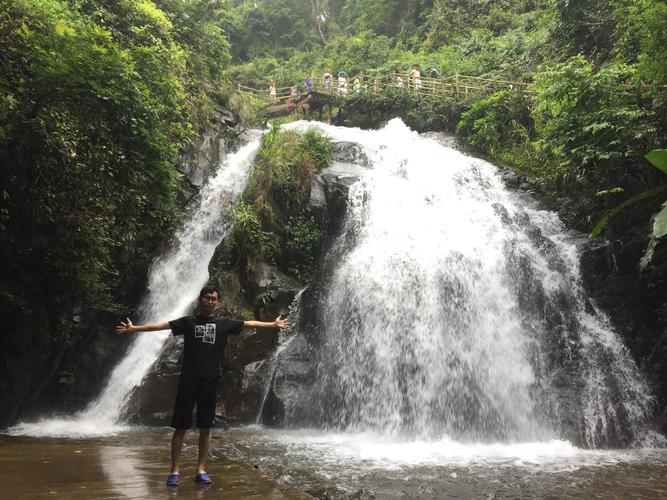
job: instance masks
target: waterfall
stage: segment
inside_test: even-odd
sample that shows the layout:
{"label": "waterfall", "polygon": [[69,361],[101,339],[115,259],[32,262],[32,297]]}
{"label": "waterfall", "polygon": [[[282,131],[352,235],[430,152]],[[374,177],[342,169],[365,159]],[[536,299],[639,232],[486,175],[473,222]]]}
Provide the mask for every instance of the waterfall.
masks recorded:
{"label": "waterfall", "polygon": [[[653,400],[634,362],[609,322],[587,296],[581,284],[575,236],[567,232],[555,214],[542,209],[526,195],[507,190],[496,167],[410,130],[399,120],[392,120],[383,130],[363,131],[310,123],[292,123],[285,128],[315,127],[334,140],[359,144],[370,165],[349,190],[346,216],[311,285],[300,295],[291,316],[293,325],[271,362],[265,398],[280,398],[286,427],[308,427],[353,433],[376,433],[393,442],[526,443],[566,439],[578,445],[597,447],[628,445],[639,440]],[[206,187],[168,253],[153,263],[147,296],[139,322],[173,319],[185,313],[208,276],[207,265],[217,245],[230,229],[221,213],[220,200],[230,207],[240,194],[259,143],[257,138],[229,158]],[[50,435],[102,434],[118,431],[124,405],[163,348],[168,333],[141,333],[97,400],[72,419],[21,424],[9,430],[12,434]]]}
{"label": "waterfall", "polygon": [[[149,274],[148,293],[140,308],[139,318],[134,318],[136,324],[175,319],[188,313],[201,288],[208,281],[208,264],[217,246],[231,229],[229,211],[238,199],[244,187],[259,146],[261,135],[256,131],[247,133],[247,143],[221,163],[217,171],[202,188],[198,196],[188,209],[188,215],[182,227],[173,237],[169,250],[152,263]],[[136,338],[124,359],[116,366],[101,394],[77,415],[70,419],[44,420],[33,423],[21,423],[7,430],[11,435],[64,436],[106,434],[116,432],[123,428],[119,423],[128,399],[160,354],[170,332],[148,332],[136,334]]]}
{"label": "waterfall", "polygon": [[359,143],[373,166],[350,188],[343,230],[327,254],[310,300],[314,319],[298,332],[310,347],[285,351],[287,358],[310,363],[308,372],[299,374],[302,386],[295,390],[291,374],[276,375],[276,394],[283,394],[288,427],[308,426],[355,432],[376,432],[394,439],[420,440],[453,439],[465,442],[528,442],[563,438],[588,447],[631,444],[646,420],[652,401],[646,384],[610,324],[585,295],[581,283],[575,242],[554,214],[540,209],[530,199],[507,190],[495,166],[410,131],[397,119],[380,131],[361,131],[318,125],[320,130],[335,140]]}

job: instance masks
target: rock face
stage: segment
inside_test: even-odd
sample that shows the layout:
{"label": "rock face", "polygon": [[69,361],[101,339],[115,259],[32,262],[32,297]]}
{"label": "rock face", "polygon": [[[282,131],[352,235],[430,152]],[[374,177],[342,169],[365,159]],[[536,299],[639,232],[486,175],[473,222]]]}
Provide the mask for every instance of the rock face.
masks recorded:
{"label": "rock face", "polygon": [[[224,422],[251,423],[255,421],[265,390],[262,367],[276,347],[278,338],[276,332],[269,330],[244,330],[239,337],[229,337],[225,351],[224,367],[220,384],[216,409],[216,417]],[[150,424],[168,425],[176,392],[182,357],[182,338],[170,338],[162,354],[151,370],[128,406],[134,409],[132,417],[137,421]],[[273,321],[279,314],[287,312],[301,285],[268,264],[255,262],[253,266],[253,287],[261,301],[255,305],[254,318],[265,321]],[[227,282],[223,289],[223,301],[227,289],[241,288],[240,283],[230,286]],[[247,311],[243,316],[232,311],[224,315],[249,319]]]}
{"label": "rock face", "polygon": [[[48,323],[36,325],[26,321],[22,336],[14,336],[3,351],[4,362],[9,378],[4,378],[1,413],[3,417],[0,426],[9,425],[20,418],[31,418],[43,415],[46,410],[70,413],[82,409],[87,402],[95,396],[105,382],[111,369],[124,355],[131,341],[131,337],[118,337],[112,329],[119,317],[117,313],[91,308],[80,308],[75,310],[69,320],[70,332],[67,338],[49,338],[45,333]],[[13,380],[17,383],[6,383]]]}
{"label": "rock face", "polygon": [[57,372],[57,368],[66,349],[65,339],[59,340],[56,335],[52,337],[45,332],[45,326],[53,322],[64,332],[70,332],[71,326],[64,317],[54,318],[43,317],[37,318],[30,315],[11,322],[18,326],[17,332],[5,332],[0,353],[0,429],[15,422],[25,410],[37,406],[35,401]]}
{"label": "rock face", "polygon": [[216,114],[201,132],[199,143],[193,146],[190,150],[183,153],[177,167],[184,175],[187,183],[182,187],[180,195],[183,202],[189,201],[203,185],[206,180],[215,170],[220,161],[224,160],[228,152],[235,143],[242,131],[237,120],[232,113],[220,107]]}
{"label": "rock face", "polygon": [[326,234],[330,237],[336,234],[345,212],[349,187],[356,182],[363,173],[365,169],[355,164],[337,161],[333,161],[330,167],[326,168],[315,178],[311,187],[311,194],[309,205],[312,214],[325,230]]}
{"label": "rock face", "polygon": [[39,405],[30,409],[38,417],[44,406],[69,413],[79,410],[95,397],[106,382],[112,369],[124,356],[133,339],[130,335],[117,335],[113,328],[120,316],[116,312],[91,308],[80,308],[73,316],[74,327],[58,371],[44,392],[43,397],[39,399]]}
{"label": "rock face", "polygon": [[586,242],[580,246],[582,278],[591,298],[609,317],[647,379],[655,397],[655,417],[651,425],[662,434],[667,436],[667,316],[667,256],[664,251],[654,255],[651,265],[644,271],[639,270],[638,265],[648,239],[633,238],[626,241],[618,239]]}

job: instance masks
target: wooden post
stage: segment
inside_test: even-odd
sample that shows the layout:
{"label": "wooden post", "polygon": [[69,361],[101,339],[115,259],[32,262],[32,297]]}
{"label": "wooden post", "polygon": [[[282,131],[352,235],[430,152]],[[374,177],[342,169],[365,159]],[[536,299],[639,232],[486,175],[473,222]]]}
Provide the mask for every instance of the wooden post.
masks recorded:
{"label": "wooden post", "polygon": [[458,99],[459,96],[459,76],[457,72],[455,75],[455,94]]}
{"label": "wooden post", "polygon": [[374,93],[377,94],[379,89],[378,86],[378,79],[377,74],[374,78],[374,84],[373,89],[374,87]]}

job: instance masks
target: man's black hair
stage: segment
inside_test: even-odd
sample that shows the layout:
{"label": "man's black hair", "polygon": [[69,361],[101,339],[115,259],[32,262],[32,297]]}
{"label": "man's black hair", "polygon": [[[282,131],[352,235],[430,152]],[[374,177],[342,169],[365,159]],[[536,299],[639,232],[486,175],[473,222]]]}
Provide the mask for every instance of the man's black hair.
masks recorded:
{"label": "man's black hair", "polygon": [[221,297],[221,293],[217,287],[211,285],[207,285],[202,288],[199,294],[199,298],[201,298],[205,295],[215,292],[219,298]]}

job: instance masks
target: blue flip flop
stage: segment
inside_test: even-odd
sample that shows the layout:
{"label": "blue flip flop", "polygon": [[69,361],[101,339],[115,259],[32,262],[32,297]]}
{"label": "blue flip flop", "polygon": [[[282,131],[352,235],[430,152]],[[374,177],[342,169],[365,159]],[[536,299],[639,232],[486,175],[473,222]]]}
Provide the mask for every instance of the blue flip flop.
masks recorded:
{"label": "blue flip flop", "polygon": [[169,486],[178,486],[180,482],[180,475],[178,474],[170,474],[167,479],[166,484]]}
{"label": "blue flip flop", "polygon": [[195,482],[201,484],[211,484],[212,482],[211,478],[209,476],[206,472],[201,472],[203,473],[198,473],[195,478]]}

